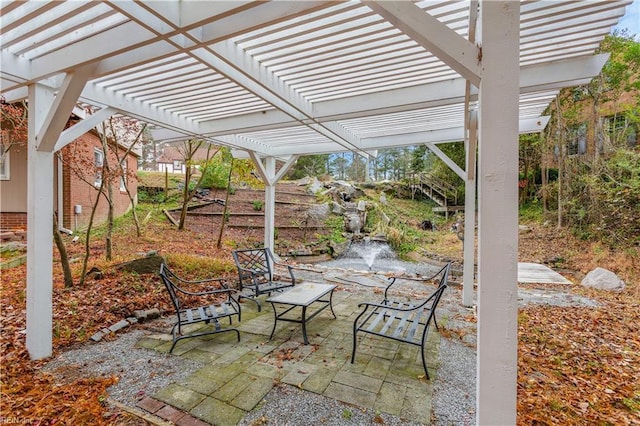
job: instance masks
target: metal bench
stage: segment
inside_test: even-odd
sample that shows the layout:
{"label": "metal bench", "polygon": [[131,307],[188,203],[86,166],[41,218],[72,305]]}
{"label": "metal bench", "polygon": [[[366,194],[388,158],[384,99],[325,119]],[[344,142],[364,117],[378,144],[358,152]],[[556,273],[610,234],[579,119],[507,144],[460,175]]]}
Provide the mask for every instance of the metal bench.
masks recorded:
{"label": "metal bench", "polygon": [[[220,278],[214,278],[196,281],[188,281],[179,277],[174,273],[163,263],[160,268],[160,276],[167,289],[176,312],[176,322],[173,326],[171,331],[173,343],[169,352],[173,351],[178,341],[188,338],[227,332],[235,332],[239,342],[240,336],[238,329],[229,327],[223,328],[220,322],[223,318],[229,318],[229,325],[232,325],[232,317],[237,316],[239,322],[241,318],[241,312],[239,303],[233,296],[236,290],[228,287],[224,279]],[[184,335],[181,328],[201,322],[214,325],[213,329],[205,327]]]}
{"label": "metal bench", "polygon": [[355,361],[358,332],[366,333],[377,336],[415,345],[421,347],[421,356],[426,378],[429,379],[428,371],[425,356],[425,346],[431,321],[438,328],[435,316],[436,307],[447,285],[450,264],[448,262],[437,274],[425,280],[438,282],[438,288],[424,300],[412,301],[405,301],[392,298],[390,294],[391,287],[398,282],[395,277],[391,279],[390,284],[386,287],[383,301],[376,303],[367,302],[359,304],[363,309],[353,323],[353,345],[351,363]]}
{"label": "metal bench", "polygon": [[269,295],[274,292],[283,290],[294,286],[296,280],[294,275],[292,266],[286,265],[290,280],[278,280],[274,274],[274,267],[277,263],[269,248],[263,248],[234,250],[232,254],[238,270],[240,294],[238,299],[245,298],[252,300],[258,307],[258,311],[261,311],[261,304],[257,297],[264,294]]}

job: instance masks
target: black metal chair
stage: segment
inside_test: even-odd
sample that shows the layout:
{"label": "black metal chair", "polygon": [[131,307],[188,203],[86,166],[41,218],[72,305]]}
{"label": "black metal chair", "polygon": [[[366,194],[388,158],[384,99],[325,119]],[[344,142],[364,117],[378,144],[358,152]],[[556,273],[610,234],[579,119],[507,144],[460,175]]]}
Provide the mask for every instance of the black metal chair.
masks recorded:
{"label": "black metal chair", "polygon": [[435,315],[435,311],[442,295],[447,286],[448,275],[450,270],[450,263],[447,263],[438,273],[425,280],[438,282],[438,287],[430,296],[423,300],[413,301],[404,301],[391,298],[389,292],[397,281],[394,277],[386,288],[384,294],[384,299],[378,303],[371,303],[367,302],[359,304],[363,309],[353,323],[353,345],[351,363],[355,361],[357,341],[356,337],[358,332],[366,333],[377,336],[415,345],[421,347],[421,356],[426,378],[430,379],[425,358],[425,347],[431,320],[438,329]]}
{"label": "black metal chair", "polygon": [[283,290],[294,286],[296,281],[293,271],[293,267],[285,264],[291,281],[277,280],[274,274],[274,267],[277,262],[269,248],[264,248],[234,250],[232,254],[238,270],[239,278],[239,287],[241,292],[237,298],[246,298],[251,300],[258,305],[258,311],[261,311],[261,304],[257,297],[264,294],[269,295],[274,292]]}
{"label": "black metal chair", "polygon": [[[169,352],[173,351],[178,341],[184,339],[226,332],[235,332],[239,342],[241,336],[236,328],[229,327],[223,328],[220,322],[223,318],[229,318],[229,325],[232,325],[232,316],[237,315],[239,322],[241,318],[241,312],[239,303],[233,296],[236,290],[228,287],[223,278],[214,278],[196,281],[188,281],[179,277],[174,273],[163,263],[160,268],[160,276],[167,289],[176,312],[177,319],[171,330],[173,343]],[[192,333],[183,334],[182,327],[202,322],[209,324],[213,324],[215,328],[204,330],[200,329]]]}

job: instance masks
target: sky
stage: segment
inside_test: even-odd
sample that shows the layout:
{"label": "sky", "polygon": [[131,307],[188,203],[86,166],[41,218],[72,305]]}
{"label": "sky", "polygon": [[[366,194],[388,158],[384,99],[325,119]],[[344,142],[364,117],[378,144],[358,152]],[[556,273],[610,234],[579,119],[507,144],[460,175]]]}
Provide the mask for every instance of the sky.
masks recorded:
{"label": "sky", "polygon": [[625,15],[622,17],[615,29],[621,29],[627,28],[630,32],[636,36],[636,40],[640,41],[640,0],[634,0],[633,3],[628,6],[627,7]]}

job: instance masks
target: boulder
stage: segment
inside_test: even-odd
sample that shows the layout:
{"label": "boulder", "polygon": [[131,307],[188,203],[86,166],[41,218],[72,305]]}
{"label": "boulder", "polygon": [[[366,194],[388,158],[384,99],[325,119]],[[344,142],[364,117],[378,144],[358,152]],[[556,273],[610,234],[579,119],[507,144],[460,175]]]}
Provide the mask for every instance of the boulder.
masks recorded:
{"label": "boulder", "polygon": [[597,268],[589,272],[581,282],[582,286],[603,290],[622,290],[625,286],[624,282],[614,273],[604,268],[597,267]]}
{"label": "boulder", "polygon": [[338,215],[342,215],[345,213],[346,209],[345,207],[338,203],[334,201],[333,201],[331,205],[331,212]]}
{"label": "boulder", "polygon": [[160,265],[164,262],[164,258],[156,254],[152,254],[145,257],[116,265],[115,266],[116,269],[122,270],[130,272],[134,272],[140,274],[149,274],[158,273],[160,269]]}
{"label": "boulder", "polygon": [[329,205],[325,203],[326,204],[312,205],[309,209],[309,215],[315,219],[319,221],[325,221],[330,216],[331,212]]}
{"label": "boulder", "polygon": [[348,249],[352,241],[348,240],[342,243],[339,243],[332,241],[329,242],[329,246],[331,250],[333,257],[337,258],[344,254]]}
{"label": "boulder", "polygon": [[313,194],[317,194],[318,193],[324,189],[324,185],[315,177],[311,178],[307,188],[308,191]]}
{"label": "boulder", "polygon": [[359,214],[355,213],[357,214],[347,214],[345,215],[346,223],[346,228],[348,232],[359,234],[362,229],[362,222]]}

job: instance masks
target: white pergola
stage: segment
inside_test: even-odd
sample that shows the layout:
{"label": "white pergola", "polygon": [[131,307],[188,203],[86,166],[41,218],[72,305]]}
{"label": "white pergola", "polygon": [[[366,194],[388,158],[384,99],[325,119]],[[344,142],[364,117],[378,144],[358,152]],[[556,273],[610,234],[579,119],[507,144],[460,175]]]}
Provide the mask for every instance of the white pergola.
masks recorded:
{"label": "white pergola", "polygon": [[[548,120],[542,113],[561,88],[586,83],[599,72],[607,56],[594,54],[603,38],[619,20],[630,1],[344,1],[1,1],[0,5],[1,91],[7,102],[28,98],[29,116],[28,167],[27,347],[32,358],[44,358],[52,354],[52,267],[53,153],[110,116],[125,115],[156,126],[156,140],[179,140],[195,137],[246,152],[257,165],[266,187],[265,245],[273,246],[275,184],[300,155],[351,151],[370,158],[381,148],[425,144],[466,181],[466,212],[463,304],[473,305],[475,203],[478,180],[478,287],[477,424],[515,424],[517,364],[518,133],[542,131]],[[447,158],[436,144],[464,140],[468,161],[464,170]],[[70,129],[62,131],[75,106],[92,106],[94,113]],[[285,161],[277,170],[276,160]]]}

